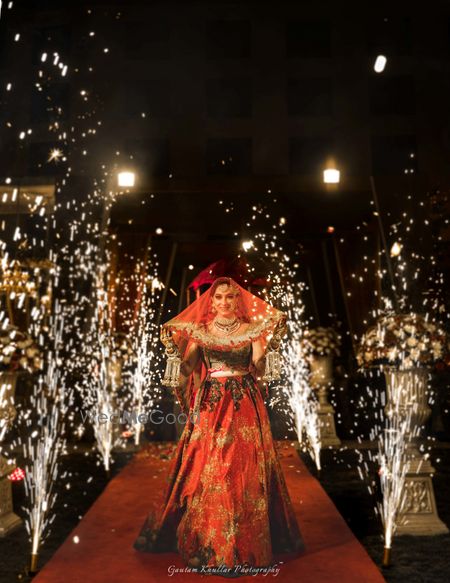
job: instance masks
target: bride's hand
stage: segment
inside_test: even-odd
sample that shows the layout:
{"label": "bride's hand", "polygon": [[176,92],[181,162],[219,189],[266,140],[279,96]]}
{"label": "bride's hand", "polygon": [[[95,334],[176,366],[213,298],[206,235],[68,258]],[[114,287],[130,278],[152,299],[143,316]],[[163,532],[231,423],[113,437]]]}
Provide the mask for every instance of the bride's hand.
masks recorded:
{"label": "bride's hand", "polygon": [[166,348],[174,348],[174,343],[171,332],[166,328],[162,326],[160,338],[162,343],[163,343]]}

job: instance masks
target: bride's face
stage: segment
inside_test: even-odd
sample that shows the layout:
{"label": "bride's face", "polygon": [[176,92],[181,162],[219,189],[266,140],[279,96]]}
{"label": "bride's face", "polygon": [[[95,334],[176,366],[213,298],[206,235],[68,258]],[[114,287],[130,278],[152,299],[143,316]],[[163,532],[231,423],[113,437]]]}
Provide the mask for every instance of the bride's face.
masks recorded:
{"label": "bride's face", "polygon": [[237,308],[237,296],[234,291],[232,287],[225,284],[218,286],[215,291],[213,296],[212,303],[219,317],[230,318],[234,316]]}

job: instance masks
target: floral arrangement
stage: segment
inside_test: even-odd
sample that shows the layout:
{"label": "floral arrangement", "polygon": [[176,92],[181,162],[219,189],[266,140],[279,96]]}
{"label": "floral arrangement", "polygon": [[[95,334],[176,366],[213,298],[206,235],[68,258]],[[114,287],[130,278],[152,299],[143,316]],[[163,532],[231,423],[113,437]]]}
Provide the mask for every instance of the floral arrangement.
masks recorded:
{"label": "floral arrangement", "polygon": [[307,355],[314,356],[339,356],[340,352],[339,347],[341,338],[334,328],[328,327],[319,327],[305,330],[302,343],[302,347]]}
{"label": "floral arrangement", "polygon": [[357,353],[358,364],[362,367],[366,367],[384,364],[395,366],[405,369],[432,364],[445,357],[447,336],[445,331],[422,314],[411,313],[383,316],[362,336]]}
{"label": "floral arrangement", "polygon": [[21,369],[33,372],[42,369],[42,355],[40,350],[30,335],[9,324],[0,328],[0,370],[4,372],[12,372]]}

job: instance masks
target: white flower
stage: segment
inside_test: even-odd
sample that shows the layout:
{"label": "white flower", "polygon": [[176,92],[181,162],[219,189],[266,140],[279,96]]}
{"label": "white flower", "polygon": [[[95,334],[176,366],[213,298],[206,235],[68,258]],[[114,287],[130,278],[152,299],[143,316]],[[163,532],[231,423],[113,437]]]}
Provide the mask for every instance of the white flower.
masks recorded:
{"label": "white flower", "polygon": [[388,356],[387,356],[390,361],[395,361],[398,357],[398,349],[395,347],[388,351]]}
{"label": "white flower", "polygon": [[41,369],[43,365],[43,361],[39,357],[35,357],[33,360],[33,365],[35,369]]}

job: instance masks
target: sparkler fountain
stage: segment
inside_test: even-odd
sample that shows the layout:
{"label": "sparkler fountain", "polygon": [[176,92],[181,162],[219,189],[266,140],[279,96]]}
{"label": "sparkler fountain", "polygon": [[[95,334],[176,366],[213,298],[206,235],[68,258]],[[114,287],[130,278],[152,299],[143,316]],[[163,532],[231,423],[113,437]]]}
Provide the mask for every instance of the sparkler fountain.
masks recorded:
{"label": "sparkler fountain", "polygon": [[[282,351],[286,366],[288,382],[285,388],[294,417],[294,422],[300,446],[302,445],[305,434],[307,441],[305,448],[309,450],[318,470],[321,470],[320,452],[322,446],[321,442],[320,421],[318,412],[319,404],[309,381],[309,371],[305,357],[303,340],[304,332],[304,307],[301,301],[301,285],[299,284],[290,289],[281,296],[283,308],[287,314],[288,318],[287,322],[288,332]],[[277,285],[271,294],[275,296],[280,289]]]}
{"label": "sparkler fountain", "polygon": [[378,450],[377,459],[379,466],[379,472],[382,500],[377,505],[384,529],[384,544],[383,567],[389,567],[393,536],[398,526],[398,519],[402,509],[405,481],[409,466],[406,453],[408,436],[410,435],[411,421],[410,415],[402,418],[395,415],[387,416],[385,429],[378,435]]}
{"label": "sparkler fountain", "polygon": [[[303,348],[303,339],[306,321],[302,299],[303,284],[297,282],[296,270],[298,266],[284,250],[277,233],[278,229],[281,235],[285,235],[286,218],[280,217],[268,234],[264,230],[256,231],[253,238],[249,238],[242,243],[242,247],[245,252],[249,271],[254,272],[256,268],[252,263],[252,256],[261,248],[258,259],[264,261],[264,267],[270,287],[266,294],[269,302],[280,307],[287,315],[287,335],[282,344],[281,351],[285,361],[286,378],[280,390],[286,395],[290,410],[285,412],[292,418],[300,446],[309,452],[319,471],[321,466],[320,459],[321,442],[320,423],[318,413],[318,401],[309,383],[309,370]],[[265,223],[273,220],[265,205],[259,204],[252,207],[251,221],[255,223],[258,219]],[[255,224],[248,222],[245,226],[255,228]],[[300,252],[296,248],[294,256]]]}
{"label": "sparkler fountain", "polygon": [[[31,399],[31,410],[23,411],[22,415],[24,425],[31,433],[23,444],[25,462],[25,489],[28,499],[26,527],[31,539],[31,558],[29,571],[33,575],[37,570],[39,548],[56,515],[50,513],[56,499],[56,495],[53,490],[54,483],[58,477],[60,455],[64,453],[66,447],[65,426],[69,410],[73,403],[73,393],[66,385],[60,367],[60,354],[63,343],[64,315],[60,306],[55,301],[55,309],[50,321],[50,337],[51,345],[46,354],[45,373],[34,386],[34,390]],[[38,416],[35,420],[31,412]]]}
{"label": "sparkler fountain", "polygon": [[[153,342],[155,329],[153,324],[155,313],[152,303],[153,294],[147,296],[147,287],[145,283],[141,292],[141,300],[139,308],[137,323],[137,330],[134,336],[134,349],[137,361],[132,381],[132,406],[134,411],[141,412],[144,406],[148,404],[152,378],[152,363],[154,359]],[[133,426],[135,446],[139,445],[141,431],[143,426],[138,422]]]}
{"label": "sparkler fountain", "polygon": [[111,320],[109,295],[105,280],[106,264],[99,264],[95,276],[95,304],[89,336],[94,345],[94,350],[88,356],[88,365],[85,370],[86,374],[84,381],[88,403],[91,409],[90,419],[92,423],[97,446],[105,469],[108,475],[110,471],[111,453],[116,441],[113,422],[111,416],[114,411],[115,375],[112,375],[110,367],[114,354],[112,324]]}

